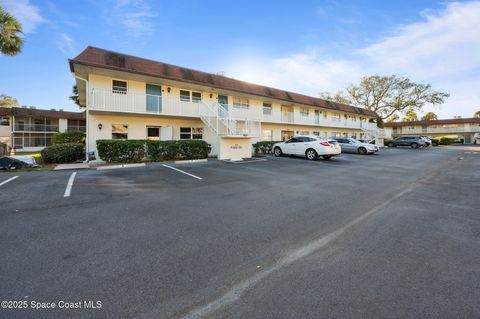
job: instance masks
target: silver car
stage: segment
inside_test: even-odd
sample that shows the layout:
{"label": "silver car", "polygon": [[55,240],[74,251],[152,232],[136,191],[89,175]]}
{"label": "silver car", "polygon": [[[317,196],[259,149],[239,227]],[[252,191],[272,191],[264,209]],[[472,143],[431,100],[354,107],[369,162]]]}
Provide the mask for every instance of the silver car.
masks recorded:
{"label": "silver car", "polygon": [[343,152],[356,153],[363,154],[373,154],[379,151],[379,147],[375,145],[361,142],[353,138],[333,138],[340,144],[342,151]]}

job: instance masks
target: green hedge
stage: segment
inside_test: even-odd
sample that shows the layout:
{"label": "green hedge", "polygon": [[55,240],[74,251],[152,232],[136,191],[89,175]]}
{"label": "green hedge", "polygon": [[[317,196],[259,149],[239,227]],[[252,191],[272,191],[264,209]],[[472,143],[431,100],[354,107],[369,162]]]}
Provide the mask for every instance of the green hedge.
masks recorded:
{"label": "green hedge", "polygon": [[154,161],[174,160],[185,159],[200,159],[208,157],[211,148],[209,144],[202,140],[155,141],[149,140],[97,140],[97,148],[99,157],[108,162],[116,161],[133,162],[138,162],[145,158]]}
{"label": "green hedge", "polygon": [[282,142],[280,141],[261,141],[254,144],[253,145],[255,154],[269,154],[273,153],[273,145],[276,143]]}
{"label": "green hedge", "polygon": [[446,145],[453,144],[455,141],[455,139],[447,137],[440,137],[439,139],[440,143]]}
{"label": "green hedge", "polygon": [[97,140],[97,148],[99,157],[103,160],[110,162],[114,161],[125,162],[140,162],[145,156],[145,148],[146,140]]}
{"label": "green hedge", "polygon": [[57,133],[53,134],[52,139],[52,143],[54,144],[75,143],[80,144],[84,144],[86,135],[84,132],[76,131],[67,131],[69,132]]}
{"label": "green hedge", "polygon": [[41,151],[42,159],[44,163],[71,163],[84,158],[84,145],[77,143],[66,143],[62,144],[55,144],[47,147]]}

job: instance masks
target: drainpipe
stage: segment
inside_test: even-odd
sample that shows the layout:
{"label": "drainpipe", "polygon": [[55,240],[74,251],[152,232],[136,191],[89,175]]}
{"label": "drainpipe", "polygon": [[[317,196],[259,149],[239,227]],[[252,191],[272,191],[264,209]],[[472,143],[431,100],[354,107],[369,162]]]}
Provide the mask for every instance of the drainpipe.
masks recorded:
{"label": "drainpipe", "polygon": [[79,80],[84,81],[86,85],[86,141],[85,139],[86,147],[86,156],[85,163],[89,163],[89,154],[88,156],[89,150],[89,84],[87,79],[74,75],[75,78]]}

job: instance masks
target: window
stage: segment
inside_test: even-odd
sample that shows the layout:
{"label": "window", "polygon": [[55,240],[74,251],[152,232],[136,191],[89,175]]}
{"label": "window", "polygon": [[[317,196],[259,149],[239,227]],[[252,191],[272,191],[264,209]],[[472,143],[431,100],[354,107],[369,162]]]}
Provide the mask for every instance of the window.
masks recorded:
{"label": "window", "polygon": [[320,132],[316,131],[315,132],[314,130],[313,135],[318,136],[320,136]]}
{"label": "window", "polygon": [[292,138],[287,141],[285,142],[288,143],[294,143],[301,142],[300,139],[296,138]]}
{"label": "window", "polygon": [[198,103],[200,102],[202,98],[201,97],[201,93],[199,92],[192,92],[192,102],[194,103]]}
{"label": "window", "polygon": [[300,115],[304,117],[308,117],[309,113],[309,109],[307,108],[302,107],[301,109],[300,107]]}
{"label": "window", "polygon": [[249,107],[249,101],[247,98],[233,97],[233,107],[236,108],[248,109]]}
{"label": "window", "polygon": [[332,114],[332,121],[336,122],[340,122],[341,118],[340,114],[339,113],[336,113]]}
{"label": "window", "polygon": [[349,138],[348,137],[348,133],[347,132],[343,132],[343,137]]}
{"label": "window", "polygon": [[127,92],[127,82],[125,81],[113,80],[112,83],[112,92],[115,93],[122,94],[126,94]]}
{"label": "window", "polygon": [[309,135],[309,131],[300,131],[299,134],[302,135]]}
{"label": "window", "polygon": [[263,114],[266,115],[271,115],[272,111],[272,105],[269,103],[263,103]]}
{"label": "window", "polygon": [[190,102],[190,91],[182,90],[180,90],[180,101],[189,102]]}
{"label": "window", "polygon": [[271,141],[273,140],[272,135],[273,137],[273,133],[272,130],[263,130],[262,133],[262,139],[265,141]]}
{"label": "window", "polygon": [[9,126],[10,124],[10,118],[8,117],[0,117],[0,126]]}
{"label": "window", "polygon": [[152,140],[159,140],[160,138],[160,127],[148,127],[147,125],[147,139]]}
{"label": "window", "polygon": [[112,127],[112,139],[119,140],[124,140],[128,139],[128,125],[120,124],[113,124]]}
{"label": "window", "polygon": [[180,130],[180,139],[202,139],[203,137],[203,128],[195,128],[185,127],[181,127]]}
{"label": "window", "polygon": [[357,137],[357,133],[351,133],[351,138],[352,138],[356,139]]}

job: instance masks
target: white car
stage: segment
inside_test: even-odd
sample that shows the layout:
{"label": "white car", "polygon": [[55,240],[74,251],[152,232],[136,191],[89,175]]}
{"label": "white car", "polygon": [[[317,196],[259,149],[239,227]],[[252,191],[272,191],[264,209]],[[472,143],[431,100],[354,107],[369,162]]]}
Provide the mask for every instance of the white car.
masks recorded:
{"label": "white car", "polygon": [[320,156],[325,159],[328,159],[334,156],[341,154],[341,146],[334,140],[329,140],[313,135],[304,135],[302,136],[295,136],[288,140],[287,141],[274,144],[273,149],[274,155],[278,157],[283,154],[305,156],[310,160],[315,160]]}
{"label": "white car", "polygon": [[480,132],[478,132],[474,134],[473,139],[473,144],[480,144]]}

